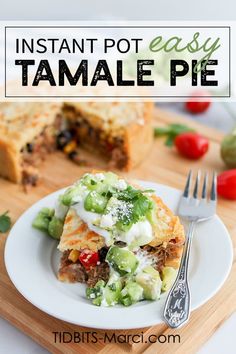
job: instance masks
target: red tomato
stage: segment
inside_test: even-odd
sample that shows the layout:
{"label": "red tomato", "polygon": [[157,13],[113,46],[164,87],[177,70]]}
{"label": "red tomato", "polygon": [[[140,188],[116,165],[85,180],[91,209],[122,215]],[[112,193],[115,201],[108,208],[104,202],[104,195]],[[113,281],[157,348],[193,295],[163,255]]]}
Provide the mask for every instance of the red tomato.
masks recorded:
{"label": "red tomato", "polygon": [[227,199],[236,200],[236,169],[232,169],[230,170],[224,171],[224,172],[217,176],[217,190],[219,195]]}
{"label": "red tomato", "polygon": [[79,259],[82,264],[85,268],[89,268],[94,266],[98,264],[96,263],[99,262],[99,256],[98,252],[94,252],[84,249],[80,254]]}
{"label": "red tomato", "polygon": [[206,111],[209,107],[211,103],[209,100],[200,101],[200,99],[198,98],[194,98],[194,96],[203,96],[201,97],[208,96],[209,94],[209,93],[205,91],[197,91],[193,93],[193,97],[189,99],[190,100],[186,102],[185,105],[186,110],[194,114],[202,113]]}
{"label": "red tomato", "polygon": [[208,150],[209,144],[208,139],[196,133],[192,132],[187,132],[179,134],[176,138],[174,142],[176,147],[180,154],[188,158],[193,159],[198,159],[204,155]]}

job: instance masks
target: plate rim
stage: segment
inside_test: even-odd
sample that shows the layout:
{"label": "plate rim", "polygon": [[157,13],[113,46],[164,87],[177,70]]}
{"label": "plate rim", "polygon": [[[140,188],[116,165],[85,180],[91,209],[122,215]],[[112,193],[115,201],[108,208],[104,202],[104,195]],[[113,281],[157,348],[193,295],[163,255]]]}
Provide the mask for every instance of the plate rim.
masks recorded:
{"label": "plate rim", "polygon": [[[83,321],[83,317],[78,321],[69,320],[62,315],[61,314],[57,314],[49,309],[45,310],[45,307],[37,303],[35,303],[15,281],[9,265],[11,263],[6,259],[8,258],[7,253],[10,236],[14,231],[17,226],[18,222],[24,219],[25,215],[28,211],[40,202],[42,202],[48,198],[52,198],[67,189],[70,186],[68,186],[48,194],[42,198],[38,200],[26,209],[17,219],[10,231],[7,237],[4,248],[4,262],[6,269],[8,275],[10,279],[14,286],[21,295],[34,306],[45,313],[53,317],[66,322],[72,324],[89,328],[107,330],[116,330],[137,329],[149,327],[160,324],[164,323],[164,320],[160,321],[157,318],[157,321],[153,320],[154,321],[143,320],[143,324],[137,325],[135,326],[127,324],[125,325],[109,325],[109,327],[102,325],[102,322],[99,326],[95,325],[93,326]],[[216,214],[215,216],[221,224],[224,229],[229,244],[230,256],[229,264],[226,271],[224,272],[224,276],[221,281],[216,288],[212,291],[201,301],[196,305],[191,307],[191,312],[200,307],[211,299],[221,288],[227,279],[231,271],[233,262],[233,245],[231,237],[229,232],[227,228],[221,218]],[[140,184],[148,185],[149,184],[154,185],[157,187],[166,188],[175,192],[181,193],[181,190],[168,185],[150,181],[135,179],[134,180]]]}

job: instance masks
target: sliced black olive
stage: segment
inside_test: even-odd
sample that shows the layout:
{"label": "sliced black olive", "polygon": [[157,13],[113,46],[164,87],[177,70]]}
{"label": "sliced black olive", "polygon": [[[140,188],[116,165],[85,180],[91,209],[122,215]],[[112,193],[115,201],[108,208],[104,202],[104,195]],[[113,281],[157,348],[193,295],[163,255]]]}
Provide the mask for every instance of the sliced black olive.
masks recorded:
{"label": "sliced black olive", "polygon": [[100,249],[99,252],[99,257],[101,262],[104,262],[108,251],[108,248],[104,247]]}
{"label": "sliced black olive", "polygon": [[126,242],[120,241],[115,241],[114,244],[115,245],[121,248],[126,247],[127,246]]}

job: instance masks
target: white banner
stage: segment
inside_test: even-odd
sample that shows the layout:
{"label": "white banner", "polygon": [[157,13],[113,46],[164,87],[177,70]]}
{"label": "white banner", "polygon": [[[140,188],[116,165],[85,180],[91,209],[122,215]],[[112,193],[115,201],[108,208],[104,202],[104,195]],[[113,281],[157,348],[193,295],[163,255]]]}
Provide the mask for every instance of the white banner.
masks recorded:
{"label": "white banner", "polygon": [[121,22],[81,22],[77,23],[67,22],[16,22],[0,23],[0,42],[1,50],[0,97],[1,101],[14,100],[41,100],[126,100],[181,101],[190,96],[202,100],[212,97],[214,101],[235,101],[235,89],[232,63],[235,63],[236,22],[225,23],[177,22]]}

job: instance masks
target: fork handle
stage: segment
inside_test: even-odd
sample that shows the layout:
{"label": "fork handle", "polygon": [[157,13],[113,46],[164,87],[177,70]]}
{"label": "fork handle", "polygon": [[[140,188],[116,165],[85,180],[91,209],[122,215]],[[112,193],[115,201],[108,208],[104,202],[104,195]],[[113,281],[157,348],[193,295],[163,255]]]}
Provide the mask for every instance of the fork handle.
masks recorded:
{"label": "fork handle", "polygon": [[190,250],[192,240],[196,221],[191,221],[188,228],[187,235],[180,266],[177,277],[167,297],[164,310],[164,318],[167,324],[172,328],[176,328],[181,326],[188,321],[190,310],[190,294],[188,280],[188,269]]}

